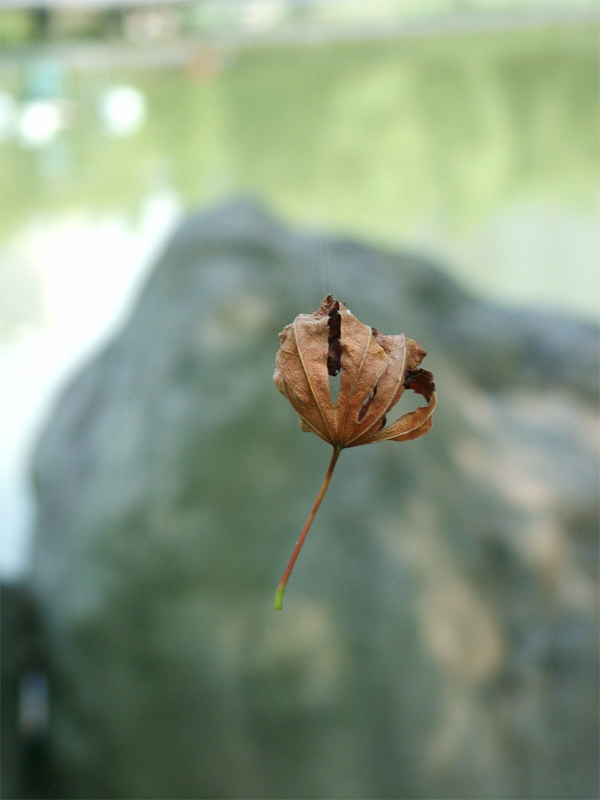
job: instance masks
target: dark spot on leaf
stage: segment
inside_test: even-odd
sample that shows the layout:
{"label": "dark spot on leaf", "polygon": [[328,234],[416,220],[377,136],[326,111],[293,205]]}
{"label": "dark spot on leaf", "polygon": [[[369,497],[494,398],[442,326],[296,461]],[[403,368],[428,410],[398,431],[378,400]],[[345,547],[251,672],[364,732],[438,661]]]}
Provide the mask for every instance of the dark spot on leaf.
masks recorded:
{"label": "dark spot on leaf", "polygon": [[328,313],[328,327],[329,331],[328,338],[328,345],[327,362],[328,374],[333,377],[337,375],[341,369],[341,356],[342,352],[341,339],[341,316],[339,312],[339,303],[330,296],[326,299],[332,298]]}
{"label": "dark spot on leaf", "polygon": [[435,390],[435,385],[432,373],[423,369],[416,369],[414,370],[408,370],[405,374],[404,387],[417,393],[422,395],[429,402]]}

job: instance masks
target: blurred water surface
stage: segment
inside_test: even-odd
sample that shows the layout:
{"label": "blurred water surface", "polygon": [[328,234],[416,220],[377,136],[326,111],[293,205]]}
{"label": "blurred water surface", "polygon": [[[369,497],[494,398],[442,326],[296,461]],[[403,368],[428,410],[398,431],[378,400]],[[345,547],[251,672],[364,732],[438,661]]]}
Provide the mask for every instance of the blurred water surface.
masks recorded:
{"label": "blurred water surface", "polygon": [[[5,249],[34,218],[55,222],[63,215],[85,212],[91,220],[117,212],[138,219],[149,194],[168,189],[176,193],[183,208],[202,206],[241,192],[259,195],[285,219],[381,242],[433,250],[467,282],[480,291],[513,300],[549,304],[589,315],[596,312],[592,298],[597,237],[594,213],[598,207],[598,28],[590,24],[533,30],[410,38],[402,40],[311,46],[183,49],[183,64],[155,65],[146,49],[137,68],[118,67],[127,58],[110,50],[87,58],[59,45],[43,51],[43,57],[7,63],[3,77],[6,92],[39,117],[42,140],[28,140],[22,115],[4,141],[2,240]],[[60,101],[55,127],[31,101]]]}

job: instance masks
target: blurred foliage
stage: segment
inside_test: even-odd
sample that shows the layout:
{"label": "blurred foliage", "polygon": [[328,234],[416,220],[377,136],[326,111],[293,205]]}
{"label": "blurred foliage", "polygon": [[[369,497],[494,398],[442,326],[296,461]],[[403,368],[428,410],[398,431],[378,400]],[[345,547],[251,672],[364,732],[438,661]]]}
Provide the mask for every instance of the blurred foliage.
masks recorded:
{"label": "blurred foliage", "polygon": [[2,9],[0,20],[0,43],[18,43],[30,40],[35,35],[35,17],[29,10],[16,8],[14,9]]}

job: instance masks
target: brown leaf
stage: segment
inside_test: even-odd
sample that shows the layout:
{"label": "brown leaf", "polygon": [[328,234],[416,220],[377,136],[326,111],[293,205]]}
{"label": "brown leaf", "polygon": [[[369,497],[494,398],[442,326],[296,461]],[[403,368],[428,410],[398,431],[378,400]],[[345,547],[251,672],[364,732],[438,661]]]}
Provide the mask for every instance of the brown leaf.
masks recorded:
{"label": "brown leaf", "polygon": [[[432,373],[417,368],[426,354],[418,344],[404,335],[386,336],[360,322],[340,301],[328,296],[313,315],[300,314],[280,335],[281,346],[277,356],[274,378],[277,387],[289,400],[299,415],[302,430],[312,431],[338,449],[386,440],[405,441],[423,435],[431,428],[431,418],[436,402]],[[405,415],[385,429],[385,416],[399,400],[406,387],[424,396],[428,405]],[[332,400],[328,377],[340,374],[340,388],[336,403]]]}
{"label": "brown leaf", "polygon": [[[431,428],[433,411],[437,402],[432,374],[418,367],[426,353],[417,343],[403,335],[387,336],[359,322],[343,304],[328,295],[313,315],[300,314],[280,335],[281,345],[277,354],[274,380],[278,388],[288,399],[299,415],[301,430],[314,432],[334,447],[329,467],[318,495],[276,592],[274,608],[280,611],[288,579],[329,483],[341,449],[383,441],[406,441],[423,435]],[[424,396],[428,404],[404,415],[386,428],[386,415],[398,401],[406,388]],[[330,391],[329,378],[339,374],[340,378],[339,395],[334,403]]]}

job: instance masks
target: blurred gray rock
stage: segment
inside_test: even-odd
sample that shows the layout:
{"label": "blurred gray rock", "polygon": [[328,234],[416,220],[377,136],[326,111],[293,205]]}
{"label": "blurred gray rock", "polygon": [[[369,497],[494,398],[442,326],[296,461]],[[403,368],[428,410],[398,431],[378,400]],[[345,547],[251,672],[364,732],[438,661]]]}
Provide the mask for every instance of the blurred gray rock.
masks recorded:
{"label": "blurred gray rock", "polygon": [[[128,323],[111,344],[70,383],[47,422],[34,461],[38,512],[31,586],[41,610],[50,651],[51,743],[66,798],[589,798],[598,794],[597,535],[598,329],[582,323],[483,304],[460,289],[438,268],[422,259],[285,229],[251,202],[241,201],[185,221],[158,262]],[[346,302],[360,320],[386,333],[404,332],[425,346],[440,394],[432,433],[414,442],[368,445],[343,453],[327,495],[289,583],[283,613],[272,611],[273,593],[325,473],[330,453],[324,442],[299,430],[297,416],[271,383],[279,331],[300,312],[312,312],[328,291]]]}

